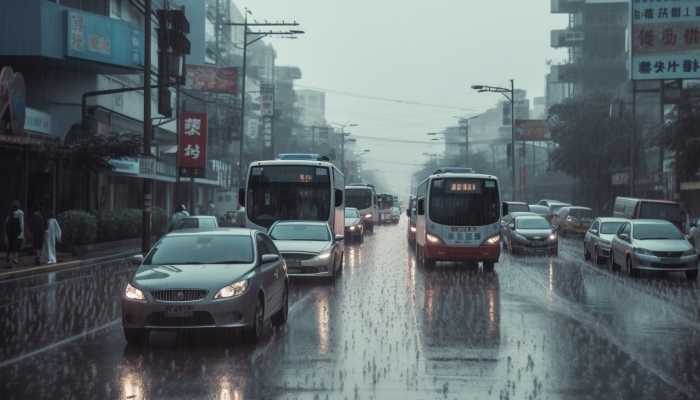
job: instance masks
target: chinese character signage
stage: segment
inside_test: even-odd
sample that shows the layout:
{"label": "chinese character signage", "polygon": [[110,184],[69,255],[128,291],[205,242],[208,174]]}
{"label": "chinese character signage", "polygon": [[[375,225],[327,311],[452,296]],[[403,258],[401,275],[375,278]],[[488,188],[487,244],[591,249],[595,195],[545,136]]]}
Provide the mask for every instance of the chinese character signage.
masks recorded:
{"label": "chinese character signage", "polygon": [[677,0],[669,1],[631,0],[631,23],[632,27],[630,31],[631,63],[632,80],[681,79],[694,79],[700,77],[700,0]]}
{"label": "chinese character signage", "polygon": [[272,117],[274,114],[274,85],[266,84],[262,84],[260,87],[260,91],[261,113],[263,117]]}
{"label": "chinese character signage", "polygon": [[515,122],[515,136],[517,141],[546,141],[552,139],[548,131],[544,120],[517,119]]}
{"label": "chinese character signage", "polygon": [[203,177],[205,173],[206,165],[207,131],[207,113],[182,112],[180,120],[180,127],[178,153],[178,167],[182,175]]}
{"label": "chinese character signage", "polygon": [[237,94],[238,68],[232,67],[226,67],[222,68],[209,66],[187,65],[187,75],[186,82],[189,89],[212,92],[231,94]]}
{"label": "chinese character signage", "polygon": [[80,11],[66,11],[66,56],[110,64],[131,67],[143,66],[144,48],[144,33],[136,26],[123,21]]}

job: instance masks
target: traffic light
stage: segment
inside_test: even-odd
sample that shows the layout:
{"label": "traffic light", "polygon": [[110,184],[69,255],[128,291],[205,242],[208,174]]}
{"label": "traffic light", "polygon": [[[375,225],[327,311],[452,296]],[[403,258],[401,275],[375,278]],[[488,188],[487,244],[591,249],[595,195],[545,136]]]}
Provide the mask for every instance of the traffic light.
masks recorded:
{"label": "traffic light", "polygon": [[185,15],[183,10],[158,9],[157,12],[158,23],[159,27],[158,32],[158,112],[166,117],[172,117],[171,94],[169,87],[173,84],[173,79],[183,84],[185,80],[185,55],[190,54],[190,43],[187,38],[190,28],[189,23]]}

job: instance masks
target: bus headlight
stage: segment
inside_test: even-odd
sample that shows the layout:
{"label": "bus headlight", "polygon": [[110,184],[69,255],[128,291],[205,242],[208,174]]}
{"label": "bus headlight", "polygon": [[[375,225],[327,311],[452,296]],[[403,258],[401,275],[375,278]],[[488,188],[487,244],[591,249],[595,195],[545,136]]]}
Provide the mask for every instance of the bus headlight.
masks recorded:
{"label": "bus headlight", "polygon": [[410,229],[411,232],[414,233],[416,232],[416,228],[415,226],[411,226]]}
{"label": "bus headlight", "polygon": [[442,240],[439,237],[429,233],[426,236],[427,240],[431,243],[436,244],[442,244]]}
{"label": "bus headlight", "polygon": [[491,237],[486,240],[486,243],[492,245],[498,244],[500,241],[500,235],[496,235]]}

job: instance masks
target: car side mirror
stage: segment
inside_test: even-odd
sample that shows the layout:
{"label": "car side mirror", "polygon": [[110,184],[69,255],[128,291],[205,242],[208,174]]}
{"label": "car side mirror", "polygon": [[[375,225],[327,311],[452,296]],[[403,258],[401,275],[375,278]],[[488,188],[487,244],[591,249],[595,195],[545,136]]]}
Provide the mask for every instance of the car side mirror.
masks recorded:
{"label": "car side mirror", "polygon": [[629,235],[625,233],[622,233],[618,235],[620,239],[624,240],[625,241],[629,241]]}
{"label": "car side mirror", "polygon": [[335,235],[334,239],[335,239],[336,242],[343,241],[345,237],[343,236],[345,235]]}
{"label": "car side mirror", "polygon": [[144,260],[144,256],[142,254],[138,254],[133,256],[132,256],[129,261],[132,265],[138,266],[142,264]]}
{"label": "car side mirror", "polygon": [[515,229],[515,223],[509,223],[508,226],[509,229]]}
{"label": "car side mirror", "polygon": [[278,254],[263,254],[261,257],[261,263],[263,264],[267,264],[279,261],[280,257]]}
{"label": "car side mirror", "polygon": [[597,229],[592,229],[590,230],[591,234],[592,234],[597,236],[599,232]]}
{"label": "car side mirror", "polygon": [[244,188],[240,188],[238,192],[238,199],[239,205],[243,206],[244,208],[246,201],[246,193]]}

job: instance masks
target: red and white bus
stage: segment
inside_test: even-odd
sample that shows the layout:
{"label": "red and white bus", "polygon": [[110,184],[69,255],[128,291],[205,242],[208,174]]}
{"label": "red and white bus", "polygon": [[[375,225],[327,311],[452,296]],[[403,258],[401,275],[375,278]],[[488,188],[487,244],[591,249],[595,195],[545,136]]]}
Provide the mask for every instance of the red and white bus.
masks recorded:
{"label": "red and white bus", "polygon": [[428,267],[434,266],[436,261],[467,261],[482,262],[484,269],[492,270],[500,257],[500,227],[501,209],[500,190],[498,178],[494,176],[470,173],[448,172],[438,170],[419,184],[416,194],[416,254],[419,262]]}

